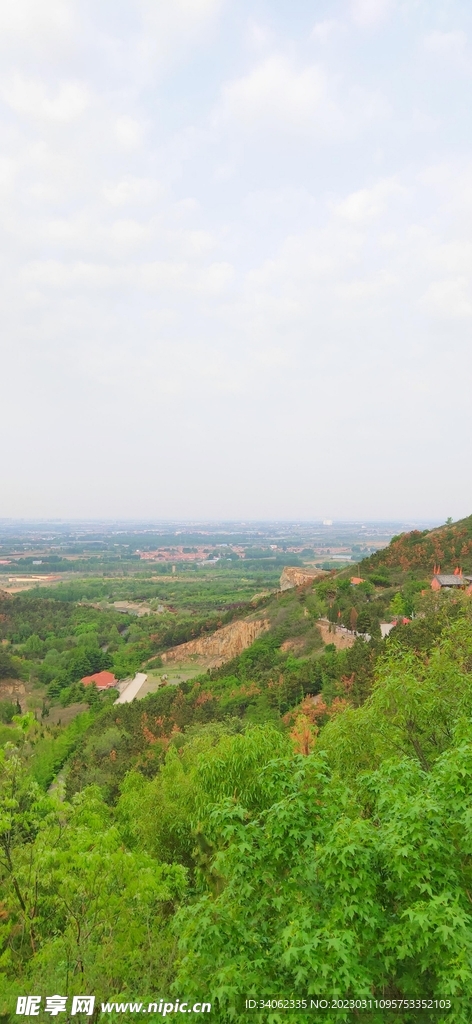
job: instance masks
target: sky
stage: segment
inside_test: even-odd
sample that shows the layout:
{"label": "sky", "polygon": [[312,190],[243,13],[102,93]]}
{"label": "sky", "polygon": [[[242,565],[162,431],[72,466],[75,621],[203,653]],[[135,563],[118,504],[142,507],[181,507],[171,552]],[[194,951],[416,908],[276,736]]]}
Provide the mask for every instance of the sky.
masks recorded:
{"label": "sky", "polygon": [[98,0],[0,0],[0,300],[1,456],[0,517],[64,517],[252,519],[444,519],[472,514],[472,476],[468,457],[472,432],[471,359],[472,309],[472,6],[459,0]]}

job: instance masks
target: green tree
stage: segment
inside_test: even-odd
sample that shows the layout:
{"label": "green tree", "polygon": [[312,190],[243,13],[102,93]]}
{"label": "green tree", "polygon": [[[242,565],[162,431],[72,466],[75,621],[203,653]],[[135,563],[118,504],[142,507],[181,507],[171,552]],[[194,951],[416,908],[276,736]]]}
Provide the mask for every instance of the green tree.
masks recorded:
{"label": "green tree", "polygon": [[18,678],[19,672],[17,662],[5,651],[0,649],[0,678]]}
{"label": "green tree", "polygon": [[[466,742],[446,754],[432,773],[425,773],[415,759],[407,758],[364,775],[358,795],[335,776],[331,776],[325,760],[317,754],[280,760],[270,768],[278,775],[279,798],[254,817],[238,799],[227,798],[216,805],[210,817],[214,835],[219,837],[212,861],[213,878],[220,878],[219,887],[208,883],[206,892],[178,913],[175,927],[179,935],[180,963],[175,989],[199,998],[210,990],[219,1007],[218,1021],[237,1019],[237,997],[269,998],[280,992],[295,998],[301,990],[312,997],[328,990],[332,996],[430,998],[433,993],[456,1000],[454,1020],[466,1024],[472,990],[472,921],[469,896],[469,854],[468,795],[472,793],[470,730]],[[348,1010],[322,1015],[329,1024],[355,1019]],[[299,1022],[298,1011],[271,1014],[271,1021]],[[373,1013],[371,1020],[383,1024],[391,1018],[383,1009]],[[403,1024],[417,1024],[416,1011],[402,1013]],[[435,1019],[446,1022],[448,1015],[438,1014]]]}
{"label": "green tree", "polygon": [[358,615],[356,627],[357,631],[361,633],[367,633],[370,631],[372,623],[370,614],[365,608],[361,608],[361,609]]}
{"label": "green tree", "polygon": [[404,597],[401,591],[398,591],[394,596],[391,602],[389,611],[391,615],[400,618],[405,616],[407,612]]}
{"label": "green tree", "polygon": [[7,724],[11,723],[14,717],[18,712],[17,705],[12,702],[8,700],[2,700],[0,703],[0,722]]}
{"label": "green tree", "polygon": [[25,990],[62,992],[69,995],[92,991],[100,1001],[112,993],[133,998],[137,990],[150,996],[159,985],[167,988],[173,971],[173,940],[169,926],[171,915],[186,888],[185,870],[179,865],[161,865],[141,851],[125,851],[121,837],[97,789],[86,790],[70,805],[50,800],[23,777],[21,758],[12,753],[5,764],[0,823],[0,866],[4,899],[1,932],[3,954],[0,966],[0,1013],[6,1013],[14,1004],[15,997]]}

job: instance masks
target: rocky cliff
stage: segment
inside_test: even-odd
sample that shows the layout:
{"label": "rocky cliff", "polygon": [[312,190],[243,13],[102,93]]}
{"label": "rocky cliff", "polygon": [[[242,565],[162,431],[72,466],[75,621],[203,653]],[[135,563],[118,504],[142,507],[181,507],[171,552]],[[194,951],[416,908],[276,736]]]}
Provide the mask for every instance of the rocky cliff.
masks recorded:
{"label": "rocky cliff", "polygon": [[282,572],[280,580],[280,590],[283,591],[294,587],[308,585],[327,574],[325,570],[317,569],[308,569],[296,567],[285,567]]}
{"label": "rocky cliff", "polygon": [[179,662],[198,656],[212,662],[212,667],[216,667],[236,657],[249,646],[264,632],[269,629],[269,620],[244,620],[231,623],[217,630],[213,634],[196,639],[180,645],[164,653],[161,658],[164,663]]}

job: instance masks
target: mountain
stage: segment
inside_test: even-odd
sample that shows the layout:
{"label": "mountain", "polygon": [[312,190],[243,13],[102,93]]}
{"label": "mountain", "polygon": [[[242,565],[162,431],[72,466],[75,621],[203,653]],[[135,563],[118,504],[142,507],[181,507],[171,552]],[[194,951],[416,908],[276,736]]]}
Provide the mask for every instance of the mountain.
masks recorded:
{"label": "mountain", "polygon": [[472,515],[451,524],[447,524],[429,531],[420,531],[416,530],[393,537],[388,547],[374,554],[363,561],[361,570],[363,574],[383,568],[405,571],[415,571],[432,574],[435,566],[439,566],[442,573],[451,573],[459,565],[464,572],[472,571]]}

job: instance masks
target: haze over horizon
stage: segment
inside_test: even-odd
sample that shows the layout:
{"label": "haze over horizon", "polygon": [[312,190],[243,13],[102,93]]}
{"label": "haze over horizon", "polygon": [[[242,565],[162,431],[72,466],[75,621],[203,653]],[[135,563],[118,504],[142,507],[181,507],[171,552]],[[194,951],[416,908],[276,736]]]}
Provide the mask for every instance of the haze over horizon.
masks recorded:
{"label": "haze over horizon", "polygon": [[[41,517],[37,518],[17,517],[0,517],[0,531],[12,524],[18,524],[40,526],[52,524],[65,527],[102,525],[107,526],[133,526],[146,528],[193,527],[203,526],[212,527],[246,527],[250,528],[258,526],[290,527],[297,526],[338,527],[365,524],[369,526],[397,525],[406,527],[413,524],[432,529],[443,524],[436,520],[370,520],[366,519],[352,520],[334,519],[336,520],[305,519],[300,517],[293,519],[217,519],[147,518],[121,518],[97,517],[93,518]],[[176,530],[176,535],[184,531]]]}
{"label": "haze over horizon", "polygon": [[93,4],[88,0],[18,0],[0,6],[0,173],[2,353],[2,518],[248,520],[416,521],[433,523],[472,512],[472,483],[465,471],[472,425],[470,336],[472,320],[472,193],[469,97],[472,74],[472,9],[464,1],[324,0],[251,0],[126,0]]}

